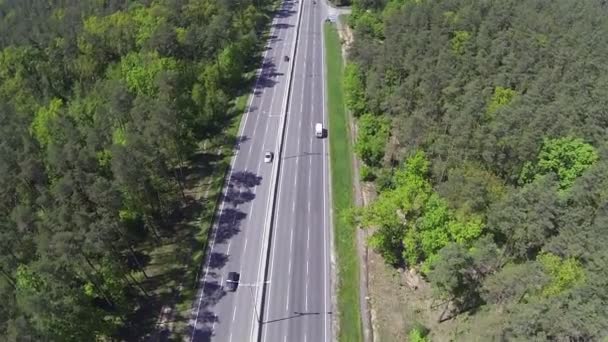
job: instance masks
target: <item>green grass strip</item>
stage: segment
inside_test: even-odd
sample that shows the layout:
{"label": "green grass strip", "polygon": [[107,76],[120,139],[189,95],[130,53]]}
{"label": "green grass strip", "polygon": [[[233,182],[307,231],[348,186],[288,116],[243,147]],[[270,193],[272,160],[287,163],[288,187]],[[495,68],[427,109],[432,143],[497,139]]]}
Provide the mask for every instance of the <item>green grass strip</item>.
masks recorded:
{"label": "green grass strip", "polygon": [[362,341],[359,295],[359,269],[356,242],[356,228],[343,219],[341,213],[353,206],[352,152],[348,120],[345,109],[343,90],[343,62],[339,37],[335,25],[328,23],[324,26],[327,74],[327,88],[329,115],[329,132],[333,209],[334,215],[333,220],[338,267],[338,285],[339,341],[351,342]]}

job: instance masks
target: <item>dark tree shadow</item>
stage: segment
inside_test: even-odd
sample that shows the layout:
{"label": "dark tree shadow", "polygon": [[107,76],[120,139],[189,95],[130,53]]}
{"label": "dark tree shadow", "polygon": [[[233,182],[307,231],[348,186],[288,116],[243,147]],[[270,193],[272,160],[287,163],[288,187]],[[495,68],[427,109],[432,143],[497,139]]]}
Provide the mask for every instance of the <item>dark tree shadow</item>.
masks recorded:
{"label": "dark tree shadow", "polygon": [[272,26],[276,29],[288,29],[294,27],[294,25],[292,24],[281,23],[277,23]]}
{"label": "dark tree shadow", "polygon": [[[239,150],[241,146],[241,144],[245,143],[246,141],[251,140],[246,136],[237,136],[235,140],[235,149]],[[250,113],[252,110],[253,109],[250,109]]]}
{"label": "dark tree shadow", "polygon": [[133,253],[130,253],[126,255],[126,263],[129,268],[129,269],[134,270],[139,269],[141,265],[141,267],[145,267],[150,261],[150,256],[134,249]]}
{"label": "dark tree shadow", "polygon": [[210,254],[209,259],[209,268],[213,269],[217,269],[221,268],[225,266],[229,259],[229,255],[222,253],[215,252]]}
{"label": "dark tree shadow", "polygon": [[210,342],[213,335],[212,328],[208,326],[206,326],[199,329],[194,328],[194,329],[190,328],[189,335],[191,335],[193,330],[196,329],[195,335],[193,336],[192,341],[195,342]]}
{"label": "dark tree shadow", "polygon": [[290,6],[285,6],[285,8],[277,11],[276,13],[276,17],[281,18],[288,18],[295,15],[298,12],[294,10],[289,10],[294,6],[292,5],[288,5]]}
{"label": "dark tree shadow", "polygon": [[239,222],[245,218],[246,214],[238,210],[230,208],[224,208],[218,220],[218,225],[216,234],[216,238],[215,242],[219,244],[225,242],[229,239],[235,235],[240,232]]}
{"label": "dark tree shadow", "polygon": [[247,189],[243,190],[232,187],[229,187],[225,194],[223,198],[224,202],[229,203],[236,207],[240,205],[251,201],[255,198],[255,194],[251,190]]}
{"label": "dark tree shadow", "polygon": [[[197,320],[188,326],[188,335],[194,337],[193,341],[210,341],[213,334],[212,329],[213,323],[219,322],[219,317],[208,309],[218,303],[226,294],[221,284],[214,280],[212,281],[205,281],[201,286],[203,290],[200,306],[196,302],[193,306],[193,317]],[[199,310],[198,316],[194,313]]]}
{"label": "dark tree shadow", "polygon": [[255,174],[255,173],[248,171],[236,171],[238,172],[233,172],[229,181],[229,187],[241,187],[252,188],[257,186],[261,184],[262,177]]}

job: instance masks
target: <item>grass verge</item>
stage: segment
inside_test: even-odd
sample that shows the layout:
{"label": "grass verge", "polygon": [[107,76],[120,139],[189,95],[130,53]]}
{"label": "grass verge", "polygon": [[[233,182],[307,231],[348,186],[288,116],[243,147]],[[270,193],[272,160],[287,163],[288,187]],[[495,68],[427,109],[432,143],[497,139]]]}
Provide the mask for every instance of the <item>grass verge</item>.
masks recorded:
{"label": "grass verge", "polygon": [[353,206],[353,187],[351,155],[352,151],[350,144],[348,120],[345,109],[342,84],[343,78],[343,62],[339,37],[335,25],[327,22],[324,27],[325,43],[327,88],[330,132],[329,136],[330,148],[333,209],[334,214],[333,221],[338,268],[338,285],[339,341],[362,341],[362,336],[359,299],[359,269],[356,242],[356,228],[342,217],[341,213]]}

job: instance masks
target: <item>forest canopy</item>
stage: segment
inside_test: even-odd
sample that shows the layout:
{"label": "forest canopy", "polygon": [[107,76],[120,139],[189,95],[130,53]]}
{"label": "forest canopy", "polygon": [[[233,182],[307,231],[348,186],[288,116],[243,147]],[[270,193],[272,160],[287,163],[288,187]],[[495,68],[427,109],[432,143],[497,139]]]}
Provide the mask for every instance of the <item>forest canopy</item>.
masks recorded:
{"label": "forest canopy", "polygon": [[417,268],[431,284],[436,298],[451,302],[451,316],[471,314],[455,340],[600,340],[608,335],[608,253],[608,195],[608,134],[608,9],[604,1],[536,0],[528,1],[420,0],[355,0],[349,22],[355,33],[344,78],[347,105],[358,120],[357,153],[364,164],[363,180],[374,180],[380,196],[371,204],[356,215],[363,225],[374,229],[369,243],[390,265]]}
{"label": "forest canopy", "polygon": [[228,124],[231,103],[247,84],[244,76],[257,62],[261,34],[269,18],[264,9],[271,1],[160,0],[100,1],[96,0],[40,1],[5,0],[0,2],[0,303],[0,341],[83,341],[119,339],[121,331],[136,331],[135,315],[150,298],[134,275],[143,271],[139,246],[154,245],[162,235],[172,234],[171,227],[184,202],[183,167],[203,139],[219,135]]}

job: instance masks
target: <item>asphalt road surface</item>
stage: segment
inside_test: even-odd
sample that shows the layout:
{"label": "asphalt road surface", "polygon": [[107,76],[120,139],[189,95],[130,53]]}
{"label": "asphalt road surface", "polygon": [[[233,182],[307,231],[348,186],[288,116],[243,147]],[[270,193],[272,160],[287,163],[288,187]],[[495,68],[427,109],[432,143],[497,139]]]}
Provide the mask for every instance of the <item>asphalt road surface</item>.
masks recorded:
{"label": "asphalt road surface", "polygon": [[323,24],[327,11],[323,1],[304,0],[295,60],[295,67],[292,83],[277,194],[278,198],[271,244],[267,285],[266,289],[261,341],[274,342],[326,342],[332,340],[332,330],[330,262],[330,235],[328,145],[327,139],[315,138],[314,124],[320,122],[327,128],[325,100]]}
{"label": "asphalt road surface", "polygon": [[[273,21],[269,40],[258,79],[246,113],[242,119],[236,152],[228,177],[215,226],[211,234],[208,257],[201,271],[199,290],[191,314],[189,341],[220,341],[237,342],[257,340],[259,324],[258,317],[264,278],[269,235],[265,230],[269,217],[271,187],[276,186],[272,171],[274,163],[264,163],[264,151],[274,151],[279,141],[281,118],[284,114],[288,91],[288,78],[289,64],[293,62],[293,55],[287,63],[283,56],[292,54],[294,49],[299,4],[291,0],[283,2]],[[236,292],[226,292],[225,287],[226,276],[233,271],[240,273],[240,283]],[[312,131],[307,129],[308,135],[312,136]]]}

